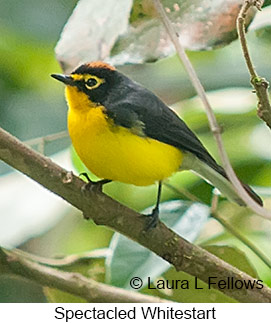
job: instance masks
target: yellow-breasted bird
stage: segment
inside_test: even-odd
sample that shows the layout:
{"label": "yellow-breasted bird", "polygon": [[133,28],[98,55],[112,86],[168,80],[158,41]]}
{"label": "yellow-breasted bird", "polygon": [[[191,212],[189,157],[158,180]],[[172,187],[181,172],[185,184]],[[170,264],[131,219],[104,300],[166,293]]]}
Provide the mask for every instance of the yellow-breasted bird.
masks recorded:
{"label": "yellow-breasted bird", "polygon": [[[162,181],[179,170],[192,170],[211,183],[216,187],[227,197],[240,205],[245,205],[236,193],[223,168],[217,164],[196,136],[180,118],[164,103],[153,93],[127,77],[105,62],[90,62],[82,65],[73,71],[70,75],[52,74],[52,77],[66,84],[66,97],[69,108],[68,117],[68,127],[73,146],[86,167],[98,177],[104,179],[99,183],[103,184],[112,180],[142,186],[150,185],[159,182],[157,202],[149,222],[148,227],[156,226],[158,218]],[[262,205],[262,200],[248,185],[241,183],[248,193],[258,204]]]}

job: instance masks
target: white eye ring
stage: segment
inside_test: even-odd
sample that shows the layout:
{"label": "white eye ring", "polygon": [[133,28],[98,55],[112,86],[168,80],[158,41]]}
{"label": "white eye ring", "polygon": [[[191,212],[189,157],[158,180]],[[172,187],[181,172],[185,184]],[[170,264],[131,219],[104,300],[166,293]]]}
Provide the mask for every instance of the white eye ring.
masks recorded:
{"label": "white eye ring", "polygon": [[94,87],[98,87],[97,86],[98,81],[94,78],[89,78],[89,79],[85,81],[85,84],[86,88],[91,89],[96,88]]}

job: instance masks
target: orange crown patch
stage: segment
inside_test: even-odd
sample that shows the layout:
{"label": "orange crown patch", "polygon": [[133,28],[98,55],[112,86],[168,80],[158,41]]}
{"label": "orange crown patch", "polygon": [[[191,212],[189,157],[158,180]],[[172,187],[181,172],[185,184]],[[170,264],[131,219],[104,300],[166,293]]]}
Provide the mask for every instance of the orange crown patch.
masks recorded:
{"label": "orange crown patch", "polygon": [[94,61],[96,62],[91,62],[86,64],[87,67],[92,68],[103,68],[111,70],[116,70],[115,67],[114,67],[107,63],[100,61]]}

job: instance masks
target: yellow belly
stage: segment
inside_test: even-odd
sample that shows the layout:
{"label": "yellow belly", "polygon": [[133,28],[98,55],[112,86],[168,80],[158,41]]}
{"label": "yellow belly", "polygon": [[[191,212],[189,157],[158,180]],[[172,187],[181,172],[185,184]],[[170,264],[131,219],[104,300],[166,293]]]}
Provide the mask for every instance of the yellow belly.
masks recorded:
{"label": "yellow belly", "polygon": [[149,138],[144,138],[132,133],[128,129],[118,126],[112,126],[106,119],[101,107],[96,107],[83,112],[72,109],[69,110],[68,119],[68,126],[71,139],[74,147],[80,158],[87,168],[97,176],[103,178],[141,186],[150,185],[157,181],[165,179],[178,170],[182,161],[182,154],[180,150],[174,147]]}

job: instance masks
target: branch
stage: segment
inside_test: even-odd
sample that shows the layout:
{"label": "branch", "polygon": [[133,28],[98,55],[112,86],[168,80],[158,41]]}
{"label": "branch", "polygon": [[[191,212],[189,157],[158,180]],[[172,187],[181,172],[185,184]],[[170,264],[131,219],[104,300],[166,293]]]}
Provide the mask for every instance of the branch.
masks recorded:
{"label": "branch", "polygon": [[[235,229],[231,224],[224,220],[224,219],[217,210],[218,206],[218,200],[219,196],[216,193],[216,189],[214,189],[212,198],[210,212],[212,217],[224,227],[228,232],[234,236],[240,241],[248,248],[264,263],[271,269],[271,262],[267,256],[255,245],[245,236]],[[195,202],[203,203],[201,199],[197,198],[193,193],[188,192],[184,189],[178,190],[180,189],[176,188],[172,185],[167,183],[164,183],[167,187],[171,189],[181,197],[184,195],[185,196],[190,196],[190,200],[194,201]]]}
{"label": "branch", "polygon": [[258,76],[256,71],[253,65],[249,52],[246,40],[245,31],[245,21],[248,10],[253,6],[256,6],[258,10],[260,10],[264,2],[263,0],[246,0],[243,5],[238,16],[237,21],[237,29],[240,41],[244,56],[250,75],[251,79],[251,83],[255,90],[255,92],[258,98],[258,109],[257,114],[267,125],[271,130],[271,108],[269,96],[268,91],[269,83],[263,78]]}
{"label": "branch", "polygon": [[[201,248],[186,241],[159,221],[157,227],[146,232],[144,231],[145,225],[145,218],[134,211],[120,204],[104,194],[94,190],[85,192],[82,188],[86,185],[81,179],[52,162],[49,158],[45,157],[26,146],[17,139],[0,128],[0,158],[8,164],[25,174],[51,191],[58,195],[77,208],[82,211],[86,218],[92,218],[96,224],[105,225],[123,234],[152,251],[167,261],[175,267],[177,271],[183,271],[197,277],[207,283],[211,276],[221,280],[231,277],[236,280],[253,280],[253,278]],[[264,285],[263,289],[252,290],[240,289],[227,289],[221,291],[233,298],[242,302],[271,302],[271,290]],[[216,284],[215,288],[220,289]]]}
{"label": "branch", "polygon": [[90,302],[99,303],[97,302],[106,303],[153,303],[170,302],[157,297],[146,295],[132,291],[128,291],[120,288],[107,285],[86,277],[78,273],[73,273],[61,271],[37,263],[20,256],[16,253],[0,249],[0,272],[2,273],[15,274],[33,281],[44,286],[58,289],[62,291],[67,292],[80,297]]}
{"label": "branch", "polygon": [[268,210],[258,205],[248,194],[243,187],[236,175],[231,165],[225,149],[223,143],[221,135],[221,131],[211,107],[203,87],[183,47],[180,42],[178,33],[174,29],[160,1],[161,0],[153,0],[156,9],[175,47],[177,53],[186,70],[189,77],[198,95],[202,101],[207,115],[210,127],[216,141],[219,153],[224,169],[236,192],[240,197],[244,201],[248,207],[259,215],[271,221],[271,212]]}
{"label": "branch", "polygon": [[104,259],[109,256],[111,252],[108,248],[98,249],[90,251],[77,254],[73,254],[62,257],[54,258],[49,258],[43,257],[28,253],[22,250],[14,248],[16,249],[12,249],[13,254],[17,255],[20,257],[39,264],[60,269],[71,266],[78,265],[88,265],[92,260],[97,259]]}

